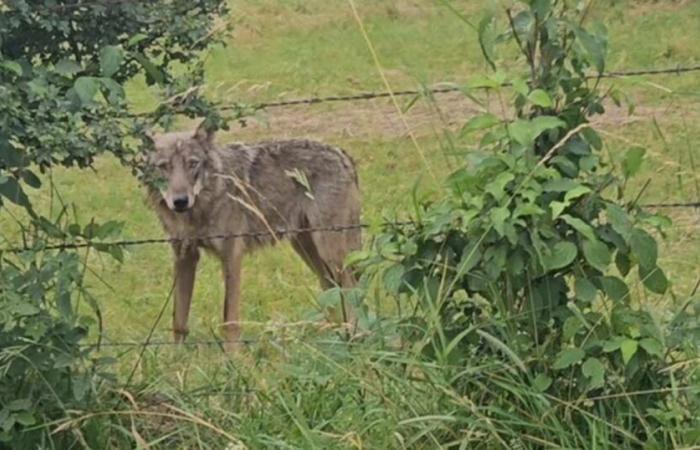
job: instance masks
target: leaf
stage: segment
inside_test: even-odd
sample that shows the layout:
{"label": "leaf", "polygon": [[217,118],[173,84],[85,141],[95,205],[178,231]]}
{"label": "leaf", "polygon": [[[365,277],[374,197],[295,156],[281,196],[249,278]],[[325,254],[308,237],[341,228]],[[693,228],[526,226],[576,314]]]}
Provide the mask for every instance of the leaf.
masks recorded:
{"label": "leaf", "polygon": [[41,180],[32,171],[28,170],[23,170],[21,173],[22,180],[28,185],[36,189],[41,188]]}
{"label": "leaf", "polygon": [[551,98],[547,92],[541,89],[534,89],[528,96],[528,100],[534,104],[541,107],[548,108],[553,107],[553,102]]}
{"label": "leaf", "polygon": [[462,127],[461,134],[466,135],[475,131],[486,129],[490,128],[501,123],[501,119],[492,114],[487,113],[476,116],[472,118]]}
{"label": "leaf", "polygon": [[506,193],[506,187],[508,183],[512,181],[515,177],[512,173],[506,172],[502,172],[492,181],[485,186],[484,190],[489,193],[493,196],[495,200],[499,201],[505,197]]}
{"label": "leaf", "polygon": [[475,267],[477,263],[481,260],[482,254],[478,246],[478,240],[476,240],[466,245],[462,253],[462,258],[458,267],[458,274],[462,275],[466,274]]}
{"label": "leaf", "polygon": [[83,70],[81,66],[75,61],[70,59],[64,58],[59,61],[54,67],[54,68],[58,74],[68,77],[71,77],[77,73]]}
{"label": "leaf", "polygon": [[352,267],[361,262],[365,261],[371,257],[372,253],[366,250],[357,250],[349,253],[345,258],[343,267],[344,269]]}
{"label": "leaf", "polygon": [[93,104],[95,96],[99,90],[100,83],[98,78],[92,77],[79,77],[75,82],[73,88],[78,96],[83,106],[89,106]]}
{"label": "leaf", "polygon": [[603,290],[609,298],[615,301],[621,301],[629,299],[629,289],[624,281],[616,277],[610,276],[602,277],[601,276],[600,280]]}
{"label": "leaf", "polygon": [[585,302],[590,303],[594,301],[597,294],[597,289],[593,283],[590,280],[582,278],[577,278],[575,282],[575,294],[578,299]]}
{"label": "leaf", "polygon": [[572,28],[580,45],[585,51],[591,64],[594,65],[598,72],[601,73],[605,70],[605,60],[607,49],[604,41],[590,33],[577,26]]}
{"label": "leaf", "polygon": [[0,67],[2,67],[14,73],[18,76],[21,76],[23,72],[20,64],[14,61],[7,60],[5,61],[0,62]]}
{"label": "leaf", "polygon": [[505,221],[510,217],[510,212],[507,207],[493,208],[490,213],[490,218],[493,224],[493,228],[497,231],[500,236],[505,236]]}
{"label": "leaf", "polygon": [[583,326],[583,324],[579,318],[575,316],[572,316],[567,318],[564,322],[562,330],[562,342],[569,342]]}
{"label": "leaf", "polygon": [[555,220],[559,217],[569,204],[566,202],[553,201],[551,202],[550,203],[550,208],[552,212],[552,219]]}
{"label": "leaf", "polygon": [[664,353],[664,348],[660,341],[654,338],[644,338],[639,341],[639,344],[645,352],[651,356],[663,357]]}
{"label": "leaf", "polygon": [[496,68],[494,61],[494,46],[497,34],[494,17],[491,13],[482,18],[478,26],[478,41],[484,57],[493,70]]}
{"label": "leaf", "polygon": [[636,257],[639,262],[640,266],[647,268],[652,268],[656,266],[658,255],[657,243],[653,237],[643,230],[636,228],[632,230],[630,237],[630,245],[632,252]]}
{"label": "leaf", "polygon": [[10,177],[5,179],[4,183],[0,184],[0,196],[4,197],[17,205],[22,206],[26,208],[30,208],[31,206],[28,198],[21,186],[15,178]]}
{"label": "leaf", "polygon": [[532,384],[533,388],[540,392],[544,392],[551,386],[552,382],[552,378],[544,374],[540,374],[533,380]]}
{"label": "leaf", "polygon": [[631,147],[625,154],[622,164],[623,173],[626,178],[632,177],[638,173],[642,165],[646,151],[643,147]]}
{"label": "leaf", "polygon": [[404,266],[400,264],[396,264],[385,270],[382,277],[384,286],[386,290],[392,293],[397,293],[399,292],[403,282],[403,276],[405,272]]}
{"label": "leaf", "polygon": [[592,240],[588,239],[582,243],[584,256],[587,262],[596,269],[602,272],[606,271],[611,261],[611,256],[608,248],[605,244],[598,240]]}
{"label": "leaf", "polygon": [[135,59],[142,65],[146,72],[146,78],[147,84],[151,85],[155,82],[159,85],[164,85],[166,81],[166,74],[143,54],[138,52],[133,52],[132,54]]}
{"label": "leaf", "polygon": [[601,388],[604,384],[605,367],[604,366],[599,359],[591,357],[584,362],[582,366],[582,371],[583,375],[590,379],[589,389]]}
{"label": "leaf", "polygon": [[636,353],[638,349],[638,341],[633,339],[626,339],[620,343],[620,349],[622,356],[624,364],[626,365]]}
{"label": "leaf", "polygon": [[545,260],[546,270],[556,270],[567,266],[573,262],[578,252],[575,244],[567,241],[560,241],[551,248],[551,255]]}
{"label": "leaf", "polygon": [[627,240],[629,239],[632,229],[632,223],[628,214],[620,207],[609,202],[606,206],[606,211],[608,220],[613,229]]}
{"label": "leaf", "polygon": [[662,270],[657,265],[650,268],[640,265],[639,268],[639,276],[644,286],[650,291],[657,294],[663,294],[667,291],[669,283],[668,280]]}
{"label": "leaf", "polygon": [[588,240],[595,241],[596,239],[595,233],[592,227],[581,219],[565,214],[560,216],[560,218]]}
{"label": "leaf", "polygon": [[107,45],[100,50],[100,69],[102,72],[102,76],[110,77],[118,71],[124,58],[124,54],[122,53],[122,49],[114,45]]}
{"label": "leaf", "polygon": [[323,307],[329,308],[340,306],[342,298],[341,293],[341,289],[337,287],[334,287],[323,292],[319,295],[318,300],[319,305]]}
{"label": "leaf", "polygon": [[556,360],[552,366],[553,369],[558,370],[565,369],[582,360],[586,353],[582,349],[576,348],[570,348],[561,351],[557,356]]}
{"label": "leaf", "polygon": [[511,123],[508,130],[512,138],[522,145],[526,146],[532,144],[538,136],[547,130],[562,127],[566,125],[561,119],[553,116],[539,116],[531,120],[518,119]]}
{"label": "leaf", "polygon": [[580,185],[570,190],[566,193],[564,198],[565,202],[569,202],[578,198],[586,194],[591,192],[591,189],[586,186]]}
{"label": "leaf", "polygon": [[551,180],[543,184],[543,190],[547,192],[566,192],[584,187],[575,181],[567,178],[556,178],[558,179]]}

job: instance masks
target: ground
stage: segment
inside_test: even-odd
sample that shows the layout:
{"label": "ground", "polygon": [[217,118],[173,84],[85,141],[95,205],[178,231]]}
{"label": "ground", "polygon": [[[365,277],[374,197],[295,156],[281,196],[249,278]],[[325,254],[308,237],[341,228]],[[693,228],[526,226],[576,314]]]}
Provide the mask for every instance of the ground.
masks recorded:
{"label": "ground", "polygon": [[[224,102],[241,101],[252,103],[319,95],[352,94],[385,89],[347,3],[339,0],[251,0],[231,2],[235,28],[228,46],[210,51],[207,64],[207,93]],[[345,148],[357,162],[363,198],[363,220],[374,224],[394,215],[405,216],[409,193],[416,183],[422,192],[438,188],[440,183],[429,176],[394,105],[387,99],[268,109],[245,127],[236,126],[218,136],[219,141],[301,137],[322,140]],[[609,105],[607,114],[594,119],[604,132],[607,153],[615,163],[628,147],[639,144],[648,149],[648,160],[638,183],[628,193],[633,197],[645,179],[652,180],[642,197],[643,202],[700,201],[700,150],[700,74],[693,73],[682,76],[641,77],[604,81],[624,89],[637,106],[631,115],[626,108]],[[393,89],[412,89],[444,83],[465,83],[488,70],[481,57],[475,32],[436,0],[358,0],[358,9]],[[594,5],[590,20],[604,20],[610,29],[610,70],[662,67],[700,63],[700,1],[613,1]],[[163,244],[130,248],[122,266],[93,256],[90,282],[103,310],[105,340],[140,341],[148,334],[167,296],[171,280],[170,249]],[[286,322],[298,323],[314,317],[319,286],[287,245],[251,256],[244,265],[242,314],[245,336],[252,337]],[[66,201],[76,201],[82,221],[117,219],[125,222],[124,238],[163,237],[154,214],[148,209],[137,181],[111,158],[99,159],[94,171],[54,170],[53,179]],[[473,143],[461,139],[454,149],[444,145],[481,106],[458,92],[419,99],[404,115],[437,178],[455,168]],[[661,250],[662,260],[676,291],[687,295],[697,280],[700,263],[700,210],[667,210],[676,222]],[[218,333],[222,307],[223,288],[217,262],[204,257],[196,286],[190,324],[192,340],[210,339]],[[156,100],[138,80],[127,91],[135,110],[148,110]],[[486,2],[455,2],[466,17],[478,23]],[[170,339],[169,308],[157,327],[153,338],[162,342]],[[49,210],[48,192],[33,193],[37,203]],[[412,97],[400,97],[400,106],[408,107]],[[647,299],[667,304],[671,297]]]}

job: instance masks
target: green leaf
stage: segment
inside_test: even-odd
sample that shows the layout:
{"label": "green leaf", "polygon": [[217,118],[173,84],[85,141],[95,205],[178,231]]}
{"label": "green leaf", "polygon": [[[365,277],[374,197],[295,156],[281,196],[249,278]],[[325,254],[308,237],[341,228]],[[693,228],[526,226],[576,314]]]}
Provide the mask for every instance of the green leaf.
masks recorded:
{"label": "green leaf", "polygon": [[636,353],[638,349],[639,344],[637,340],[631,339],[626,339],[620,343],[620,349],[622,356],[624,364],[626,365]]}
{"label": "green leaf", "polygon": [[531,120],[519,119],[511,123],[509,127],[509,132],[512,138],[516,140],[519,143],[526,146],[532,144],[538,136],[547,130],[562,127],[566,125],[561,119],[553,116],[538,116]]}
{"label": "green leaf", "polygon": [[596,240],[595,232],[591,226],[582,220],[578,218],[565,214],[559,218],[572,227],[586,239],[592,241]]}
{"label": "green leaf", "polygon": [[548,108],[553,107],[553,102],[551,98],[547,92],[541,89],[534,89],[528,96],[528,100],[534,104],[541,107]]}
{"label": "green leaf", "polygon": [[65,58],[56,63],[54,68],[58,74],[68,77],[71,77],[77,73],[83,70],[81,66],[75,61],[70,59]]}
{"label": "green leaf", "polygon": [[584,362],[582,366],[582,371],[583,375],[590,379],[589,389],[594,389],[602,387],[604,384],[605,368],[599,359],[591,357]]}
{"label": "green leaf", "polygon": [[75,82],[73,88],[78,96],[83,106],[89,106],[93,104],[95,96],[99,90],[100,84],[99,79],[94,77],[79,77]]}
{"label": "green leaf", "polygon": [[644,286],[650,291],[657,294],[663,294],[667,291],[669,283],[668,280],[663,272],[657,265],[649,268],[640,264],[639,269],[639,276]]}
{"label": "green leaf", "polygon": [[627,178],[632,177],[638,173],[642,165],[646,151],[643,147],[631,147],[626,153],[622,162],[623,175]]}
{"label": "green leaf", "polygon": [[579,183],[573,180],[566,178],[556,178],[558,179],[551,180],[543,184],[543,190],[547,192],[566,192],[580,188],[584,187]]}
{"label": "green leaf", "polygon": [[600,277],[600,280],[603,290],[609,298],[615,301],[621,301],[629,299],[629,289],[626,283],[622,280],[616,277],[610,276]]}
{"label": "green leaf", "polygon": [[515,178],[513,174],[508,172],[502,172],[492,181],[485,186],[484,190],[489,193],[493,196],[495,200],[499,201],[505,197],[506,193],[506,185],[510,182]]}
{"label": "green leaf", "polygon": [[572,28],[580,45],[585,51],[591,64],[595,66],[599,73],[603,72],[605,68],[605,60],[607,49],[604,41],[590,33],[577,26]]}
{"label": "green leaf", "polygon": [[552,378],[544,374],[540,374],[536,376],[532,383],[533,388],[540,392],[544,392],[551,386],[552,382]]}
{"label": "green leaf", "polygon": [[664,353],[664,348],[660,341],[654,338],[644,338],[639,341],[639,344],[645,352],[651,356],[663,357]]}
{"label": "green leaf", "polygon": [[23,73],[21,65],[14,61],[7,60],[0,62],[0,67],[2,67],[14,73],[18,76],[21,76]]}
{"label": "green leaf", "polygon": [[488,14],[479,22],[478,29],[478,38],[480,47],[483,55],[489,65],[495,70],[496,67],[494,61],[494,46],[497,35],[497,31],[495,27],[495,20],[493,14]]}
{"label": "green leaf", "polygon": [[151,85],[155,82],[159,85],[165,84],[166,80],[166,74],[159,68],[149,60],[146,56],[141,53],[137,52],[133,52],[132,55],[142,66],[146,70],[146,75],[147,84]]}
{"label": "green leaf", "polygon": [[586,194],[591,192],[591,189],[586,186],[580,185],[568,191],[565,195],[564,200],[567,202],[574,200]]}
{"label": "green leaf", "polygon": [[493,224],[493,228],[497,231],[500,236],[505,236],[505,221],[510,217],[510,212],[507,207],[493,208],[490,213],[490,218]]}
{"label": "green leaf", "polygon": [[632,252],[636,257],[640,265],[646,268],[652,268],[656,266],[658,255],[657,243],[653,237],[643,230],[636,228],[632,230],[630,237],[630,245]]}
{"label": "green leaf", "polygon": [[477,263],[481,260],[482,254],[478,246],[478,242],[476,240],[466,245],[462,253],[462,258],[458,267],[458,274],[462,275],[467,273],[476,266]]}
{"label": "green leaf", "polygon": [[354,266],[359,263],[368,260],[372,255],[372,253],[366,250],[358,250],[349,253],[345,259],[343,267],[348,268]]}
{"label": "green leaf", "polygon": [[385,289],[391,293],[397,293],[399,292],[403,282],[403,276],[405,272],[404,266],[400,264],[396,264],[384,271],[382,279]]}
{"label": "green leaf", "polygon": [[37,189],[41,187],[41,180],[32,171],[28,170],[23,170],[21,173],[22,180],[28,185],[33,188]]}
{"label": "green leaf", "polygon": [[585,302],[590,303],[594,301],[597,294],[597,289],[593,283],[589,280],[584,278],[577,278],[575,282],[575,294],[578,299]]}
{"label": "green leaf", "polygon": [[585,240],[582,246],[585,259],[591,266],[602,272],[606,271],[611,261],[611,255],[607,246],[599,240]]}
{"label": "green leaf", "polygon": [[29,199],[23,190],[21,186],[15,178],[10,177],[5,179],[4,183],[0,184],[0,196],[4,197],[16,204],[22,206],[26,208],[30,208],[30,204]]}
{"label": "green leaf", "polygon": [[552,366],[553,369],[558,370],[565,369],[582,360],[586,353],[582,349],[576,348],[570,348],[561,351],[557,356],[556,360]]}
{"label": "green leaf", "polygon": [[318,300],[319,305],[323,307],[336,307],[341,305],[342,296],[341,295],[341,289],[337,287],[334,287],[323,292],[319,295]]}
{"label": "green leaf", "polygon": [[546,270],[556,270],[567,266],[573,262],[578,252],[575,244],[567,241],[562,241],[555,244],[551,249],[551,254],[545,261]]}
{"label": "green leaf", "polygon": [[466,135],[476,131],[490,128],[497,125],[501,123],[501,119],[492,114],[487,113],[476,116],[472,118],[462,127],[461,134]]}
{"label": "green leaf", "polygon": [[123,60],[123,53],[120,47],[114,46],[106,46],[101,49],[99,57],[101,72],[104,77],[111,77],[118,71]]}
{"label": "green leaf", "polygon": [[552,219],[555,220],[559,217],[569,204],[570,203],[566,202],[565,202],[554,201],[550,202],[550,208],[552,212]]}
{"label": "green leaf", "polygon": [[613,229],[627,240],[629,239],[632,229],[632,222],[628,214],[620,207],[609,202],[606,206],[606,211],[608,220]]}
{"label": "green leaf", "polygon": [[572,316],[567,318],[564,322],[562,330],[562,342],[569,342],[583,326],[583,324],[579,318],[575,316]]}

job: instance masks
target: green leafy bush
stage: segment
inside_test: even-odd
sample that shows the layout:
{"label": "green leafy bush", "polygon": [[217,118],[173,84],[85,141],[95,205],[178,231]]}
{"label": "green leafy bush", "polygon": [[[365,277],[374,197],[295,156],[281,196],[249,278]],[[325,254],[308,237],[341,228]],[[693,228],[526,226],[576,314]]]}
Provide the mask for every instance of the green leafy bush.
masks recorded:
{"label": "green leafy bush", "polygon": [[[43,186],[42,174],[56,166],[89,168],[99,154],[110,153],[137,170],[141,147],[139,138],[148,121],[167,123],[173,110],[220,120],[209,103],[201,98],[191,84],[201,84],[203,73],[200,52],[216,41],[215,20],[227,10],[222,0],[147,2],[94,2],[9,0],[0,5],[0,197],[0,206],[19,228],[13,237],[4,232],[3,247],[23,247],[24,251],[0,253],[0,448],[71,448],[75,446],[102,447],[101,429],[89,426],[52,433],[53,421],[67,417],[69,411],[84,411],[94,407],[99,381],[110,378],[100,372],[104,361],[92,359],[91,349],[81,343],[100,314],[96,302],[83,283],[87,262],[77,250],[46,251],[46,244],[94,241],[95,245],[86,251],[106,252],[120,261],[123,249],[102,243],[118,234],[121,225],[113,221],[83,226],[66,219],[73,205],[60,204],[45,217],[32,206],[28,189],[49,189],[60,200],[59,186]],[[138,117],[128,112],[124,84],[143,73],[148,85],[156,87],[170,100],[163,103],[151,117]]]}
{"label": "green leafy bush", "polygon": [[[658,264],[658,247],[653,232],[661,233],[671,220],[623,200],[624,185],[640,169],[645,149],[626,149],[621,176],[603,159],[603,140],[590,124],[589,117],[604,112],[604,96],[616,101],[621,95],[614,90],[601,94],[598,75],[604,71],[607,39],[602,25],[591,32],[583,28],[580,10],[558,1],[523,1],[517,11],[507,10],[508,28],[499,33],[497,19],[487,16],[479,25],[480,45],[495,74],[477,81],[470,87],[489,90],[499,99],[512,94],[513,113],[500,117],[489,112],[470,119],[462,129],[463,138],[478,140],[476,149],[468,154],[466,164],[448,176],[443,199],[415,202],[415,226],[389,227],[373,241],[373,252],[360,263],[370,276],[380,277],[386,290],[397,297],[417,299],[417,313],[413,319],[425,333],[423,351],[449,364],[478,363],[486,365],[505,360],[518,377],[476,382],[460,379],[462,393],[481,392],[480,402],[489,402],[516,415],[532,401],[540,401],[567,414],[578,433],[594,437],[598,421],[609,426],[606,434],[597,436],[602,444],[647,442],[650,449],[699,440],[697,374],[686,365],[675,371],[670,368],[675,361],[697,356],[697,345],[679,345],[680,329],[666,326],[664,319],[632,297],[634,285],[658,295],[669,291],[669,282]],[[496,46],[505,42],[515,42],[527,66],[527,77],[508,75],[496,69]]]}

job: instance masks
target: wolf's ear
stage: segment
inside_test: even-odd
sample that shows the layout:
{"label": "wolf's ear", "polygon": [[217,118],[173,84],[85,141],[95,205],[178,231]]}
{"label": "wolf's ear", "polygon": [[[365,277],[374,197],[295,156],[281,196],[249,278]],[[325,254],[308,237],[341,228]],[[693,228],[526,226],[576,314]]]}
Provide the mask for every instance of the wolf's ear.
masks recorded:
{"label": "wolf's ear", "polygon": [[194,139],[204,146],[208,146],[212,144],[215,136],[215,131],[209,127],[206,119],[200,123],[196,130],[194,134]]}

